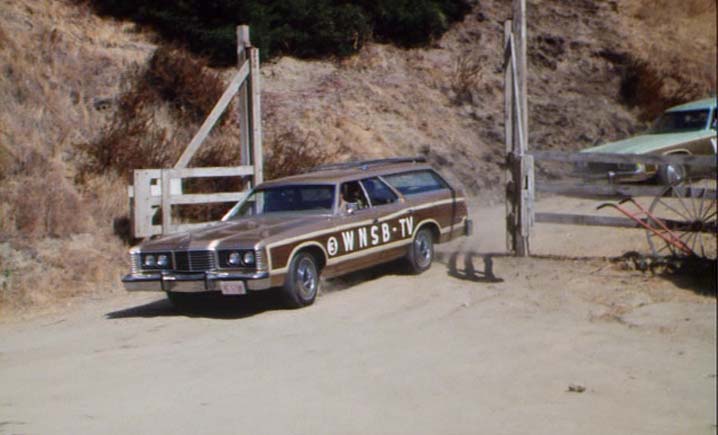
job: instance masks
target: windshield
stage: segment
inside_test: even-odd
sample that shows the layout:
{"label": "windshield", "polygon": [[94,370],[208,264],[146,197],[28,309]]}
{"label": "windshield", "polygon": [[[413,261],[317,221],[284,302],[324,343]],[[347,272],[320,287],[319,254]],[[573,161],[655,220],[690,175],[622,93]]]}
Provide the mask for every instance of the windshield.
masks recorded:
{"label": "windshield", "polygon": [[335,187],[331,185],[286,185],[255,190],[237,207],[230,212],[226,219],[235,219],[243,217],[281,213],[324,214],[332,213],[334,204]]}
{"label": "windshield", "polygon": [[708,108],[703,110],[676,111],[664,113],[655,123],[651,131],[653,134],[670,133],[694,131],[706,129],[709,112]]}

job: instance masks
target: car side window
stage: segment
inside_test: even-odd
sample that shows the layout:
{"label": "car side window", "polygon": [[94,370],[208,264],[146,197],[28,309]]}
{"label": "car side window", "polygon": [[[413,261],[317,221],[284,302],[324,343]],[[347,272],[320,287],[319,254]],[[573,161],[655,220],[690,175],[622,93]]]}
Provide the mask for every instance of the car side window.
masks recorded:
{"label": "car side window", "polygon": [[376,206],[394,203],[398,199],[397,195],[384,183],[376,177],[365,179],[361,181],[368,195],[372,205]]}
{"label": "car side window", "polygon": [[355,210],[363,209],[368,207],[369,203],[359,182],[360,181],[352,181],[344,183],[340,186],[340,209],[345,210],[352,204],[351,208]]}
{"label": "car side window", "polygon": [[405,196],[449,188],[446,182],[437,174],[431,170],[420,170],[389,175],[383,177],[386,181]]}

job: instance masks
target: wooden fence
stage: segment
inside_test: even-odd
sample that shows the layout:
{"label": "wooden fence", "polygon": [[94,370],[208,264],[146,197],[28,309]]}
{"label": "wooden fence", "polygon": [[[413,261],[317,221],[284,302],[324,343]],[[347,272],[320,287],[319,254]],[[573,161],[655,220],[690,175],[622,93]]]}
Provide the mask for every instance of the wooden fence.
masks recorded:
{"label": "wooden fence", "polygon": [[[579,164],[607,163],[612,164],[644,164],[660,166],[670,164],[691,167],[711,168],[716,173],[716,156],[606,154],[550,151],[528,151],[529,139],[526,78],[527,74],[526,51],[526,0],[513,0],[513,19],[506,22],[504,28],[505,114],[506,178],[506,234],[507,250],[519,256],[530,256],[530,238],[536,223],[607,226],[630,228],[640,228],[639,224],[629,218],[573,214],[557,212],[535,213],[535,192],[591,198],[622,198],[638,196],[659,196],[666,190],[666,186],[608,184],[607,177],[602,181],[556,182],[536,180],[535,163],[548,161]],[[698,189],[680,189],[680,195],[716,199],[716,189]]]}
{"label": "wooden fence", "polygon": [[[260,89],[259,50],[251,46],[248,26],[237,26],[237,37],[238,71],[234,76],[227,88],[190,142],[173,168],[135,170],[133,178],[133,184],[129,189],[132,230],[134,237],[143,238],[159,234],[165,234],[205,226],[211,222],[181,224],[173,222],[172,206],[235,202],[247,195],[249,188],[263,182],[263,170]],[[236,114],[240,127],[239,143],[243,165],[234,167],[188,168],[190,161],[227,108],[235,95],[239,95]],[[183,194],[183,180],[194,178],[212,178],[214,177],[240,177],[246,180],[246,190],[238,192],[199,194]],[[161,224],[154,224],[155,218],[161,210]]]}

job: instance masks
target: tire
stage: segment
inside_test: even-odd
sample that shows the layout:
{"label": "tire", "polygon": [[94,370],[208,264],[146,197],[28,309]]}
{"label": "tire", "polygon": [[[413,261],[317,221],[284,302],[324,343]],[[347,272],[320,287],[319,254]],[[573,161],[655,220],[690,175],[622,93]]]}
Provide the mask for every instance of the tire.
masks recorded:
{"label": "tire", "polygon": [[301,308],[313,304],[319,290],[320,282],[320,272],[315,257],[307,252],[298,252],[291,261],[288,273],[282,291],[286,305],[291,308]]}
{"label": "tire", "polygon": [[659,183],[663,185],[674,185],[679,183],[686,179],[686,171],[685,167],[681,165],[669,164],[660,167],[657,175]]}
{"label": "tire", "polygon": [[409,270],[415,274],[419,274],[429,269],[431,266],[434,256],[434,252],[433,235],[430,229],[426,228],[422,228],[416,232],[408,253],[407,258],[409,265]]}

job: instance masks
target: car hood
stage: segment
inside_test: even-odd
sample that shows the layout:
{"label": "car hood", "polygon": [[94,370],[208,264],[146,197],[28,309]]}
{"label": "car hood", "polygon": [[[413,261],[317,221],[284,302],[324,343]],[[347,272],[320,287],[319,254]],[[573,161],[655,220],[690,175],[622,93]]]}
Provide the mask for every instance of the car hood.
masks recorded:
{"label": "car hood", "polygon": [[702,130],[698,131],[675,133],[651,134],[641,135],[618,141],[582,150],[581,152],[588,153],[606,153],[629,154],[643,154],[655,152],[665,148],[714,136],[716,132],[709,130]]}
{"label": "car hood", "polygon": [[168,250],[194,250],[228,248],[244,248],[251,249],[260,241],[279,236],[287,236],[295,233],[301,234],[301,227],[321,219],[326,219],[326,216],[282,216],[247,217],[235,220],[214,223],[200,229],[168,235],[147,241],[140,245],[140,249],[153,251]]}

